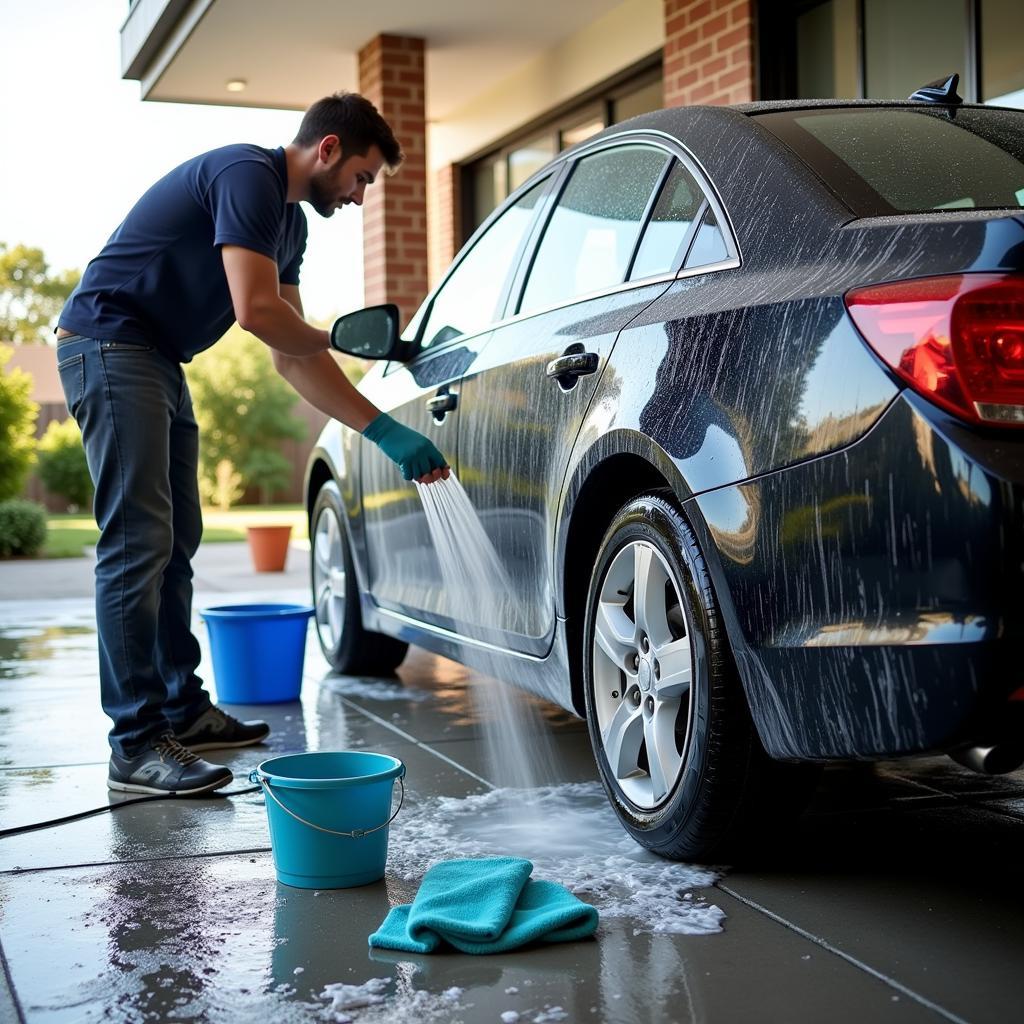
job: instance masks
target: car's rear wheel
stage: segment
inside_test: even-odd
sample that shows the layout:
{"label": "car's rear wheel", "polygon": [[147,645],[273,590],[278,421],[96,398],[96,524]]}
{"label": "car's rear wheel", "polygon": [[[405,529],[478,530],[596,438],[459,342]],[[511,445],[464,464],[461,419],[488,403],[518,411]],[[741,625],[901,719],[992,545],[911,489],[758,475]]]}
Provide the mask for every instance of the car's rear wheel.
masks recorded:
{"label": "car's rear wheel", "polygon": [[601,544],[589,589],[583,655],[586,706],[589,732],[604,787],[624,827],[643,846],[672,859],[707,860],[737,853],[765,823],[794,808],[794,792],[807,792],[817,769],[776,763],[766,756],[755,731],[727,642],[712,584],[693,532],[668,491],[646,494],[631,501],[617,513]]}
{"label": "car's rear wheel", "polygon": [[364,629],[360,613],[358,588],[343,519],[344,513],[340,494],[335,481],[327,481],[318,493],[311,518],[311,577],[317,634],[324,656],[335,671],[345,674],[388,675],[402,662],[408,649],[407,644],[390,637]]}

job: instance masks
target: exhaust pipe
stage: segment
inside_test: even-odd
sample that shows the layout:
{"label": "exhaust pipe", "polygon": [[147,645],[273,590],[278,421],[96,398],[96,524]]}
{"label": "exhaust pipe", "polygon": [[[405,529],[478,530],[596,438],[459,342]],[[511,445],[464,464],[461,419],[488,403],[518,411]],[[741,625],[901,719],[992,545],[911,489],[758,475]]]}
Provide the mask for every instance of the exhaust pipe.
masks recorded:
{"label": "exhaust pipe", "polygon": [[1024,764],[1024,743],[1015,742],[988,747],[978,746],[948,753],[950,758],[961,765],[978,773],[988,775],[1000,775],[1015,771]]}

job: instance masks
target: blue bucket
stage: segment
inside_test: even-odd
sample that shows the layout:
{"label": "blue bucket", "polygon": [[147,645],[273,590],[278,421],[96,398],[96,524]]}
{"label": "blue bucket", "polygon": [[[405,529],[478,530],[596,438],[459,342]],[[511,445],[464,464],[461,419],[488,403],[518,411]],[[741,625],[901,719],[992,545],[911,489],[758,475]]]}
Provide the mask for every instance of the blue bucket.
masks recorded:
{"label": "blue bucket", "polygon": [[306,753],[276,757],[263,762],[250,774],[250,780],[264,789],[272,849],[278,881],[292,887],[319,889],[355,887],[378,881],[385,873],[389,826],[402,806],[390,813],[394,783],[398,779],[404,797],[405,766],[397,757],[371,752],[347,751]]}
{"label": "blue bucket", "polygon": [[215,682],[219,702],[249,704],[279,703],[297,700],[301,689],[308,619],[315,613],[312,607],[290,604],[252,604],[211,607],[200,612],[209,632]]}

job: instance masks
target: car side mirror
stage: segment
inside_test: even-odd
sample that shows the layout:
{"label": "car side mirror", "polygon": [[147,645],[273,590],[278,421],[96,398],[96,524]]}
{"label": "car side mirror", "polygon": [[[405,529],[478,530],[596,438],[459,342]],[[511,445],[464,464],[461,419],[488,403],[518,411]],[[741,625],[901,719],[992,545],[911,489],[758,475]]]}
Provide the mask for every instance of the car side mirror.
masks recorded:
{"label": "car side mirror", "polygon": [[331,328],[330,343],[335,350],[361,358],[382,360],[402,358],[406,344],[399,339],[399,313],[396,305],[390,303],[370,307],[350,313],[337,319]]}

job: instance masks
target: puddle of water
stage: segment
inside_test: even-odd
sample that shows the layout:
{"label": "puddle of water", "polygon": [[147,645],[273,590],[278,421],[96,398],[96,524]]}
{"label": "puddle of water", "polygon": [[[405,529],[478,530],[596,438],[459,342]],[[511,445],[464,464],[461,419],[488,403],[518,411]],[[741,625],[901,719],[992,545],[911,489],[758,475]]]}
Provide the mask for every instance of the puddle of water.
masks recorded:
{"label": "puddle of water", "polygon": [[598,782],[541,786],[530,792],[500,789],[460,799],[447,797],[429,798],[390,826],[389,870],[406,880],[418,881],[431,865],[442,860],[465,857],[521,856],[534,862],[534,878],[557,881],[594,906],[604,918],[630,918],[636,933],[708,934],[721,931],[725,914],[699,894],[718,879],[714,871],[664,860],[640,847],[622,828]]}
{"label": "puddle of water", "polygon": [[430,692],[413,688],[398,682],[389,682],[353,677],[329,676],[322,681],[321,687],[339,695],[383,702],[400,701],[404,703],[421,703],[433,699],[434,695]]}

